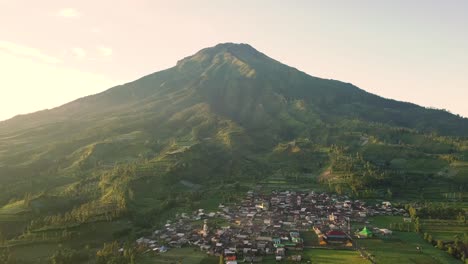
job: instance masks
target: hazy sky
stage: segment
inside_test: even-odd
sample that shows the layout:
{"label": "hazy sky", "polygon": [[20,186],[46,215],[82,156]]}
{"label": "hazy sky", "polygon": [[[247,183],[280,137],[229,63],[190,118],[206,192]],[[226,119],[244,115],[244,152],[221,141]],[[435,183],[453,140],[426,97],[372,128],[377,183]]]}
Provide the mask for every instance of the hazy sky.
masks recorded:
{"label": "hazy sky", "polygon": [[57,106],[77,98],[102,91],[111,87],[175,65],[176,61],[201,49],[222,42],[237,42],[248,43],[271,57],[315,76],[350,82],[368,91],[382,96],[448,110],[468,117],[468,1],[462,0],[431,1],[427,0],[398,1],[354,0],[293,1],[215,0],[180,1],[132,0],[84,0],[76,1],[54,0],[0,0],[0,120],[19,114]]}

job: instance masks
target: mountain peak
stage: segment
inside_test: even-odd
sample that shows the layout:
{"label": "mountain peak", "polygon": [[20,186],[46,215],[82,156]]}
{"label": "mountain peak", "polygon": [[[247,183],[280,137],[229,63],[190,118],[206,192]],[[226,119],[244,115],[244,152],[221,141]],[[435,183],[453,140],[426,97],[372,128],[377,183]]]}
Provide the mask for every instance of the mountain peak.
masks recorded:
{"label": "mountain peak", "polygon": [[229,42],[225,43],[220,43],[212,47],[204,48],[193,55],[185,58],[177,62],[177,68],[183,68],[187,67],[192,68],[195,64],[197,67],[208,68],[213,65],[228,62],[250,68],[268,68],[272,66],[284,65],[259,51],[250,45],[245,43],[236,43]]}
{"label": "mountain peak", "polygon": [[210,47],[202,50],[202,51],[207,50],[212,50],[216,52],[243,52],[256,53],[261,54],[261,52],[260,52],[250,45],[245,43],[236,43],[228,42],[226,43],[220,43],[213,47]]}
{"label": "mountain peak", "polygon": [[251,49],[255,50],[252,46],[246,43],[238,43],[230,42],[226,42],[224,43],[220,43],[212,47],[205,48],[208,49],[215,49],[232,48],[244,48]]}
{"label": "mountain peak", "polygon": [[187,61],[201,61],[209,59],[213,59],[217,55],[223,55],[228,53],[234,56],[244,57],[253,56],[258,56],[262,55],[268,57],[263,54],[248,44],[242,43],[236,43],[228,42],[226,43],[220,43],[212,47],[205,48],[199,51],[193,55],[185,58],[179,61],[178,64],[183,63]]}

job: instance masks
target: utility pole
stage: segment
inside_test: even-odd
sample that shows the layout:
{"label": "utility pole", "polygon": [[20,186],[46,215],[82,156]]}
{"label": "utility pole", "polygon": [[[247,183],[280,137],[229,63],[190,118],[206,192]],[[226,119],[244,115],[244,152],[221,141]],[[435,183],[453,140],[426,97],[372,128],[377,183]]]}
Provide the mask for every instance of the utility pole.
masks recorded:
{"label": "utility pole", "polygon": [[346,217],[345,219],[347,220],[348,228],[347,227],[348,231],[348,235],[352,242],[355,248],[355,250],[358,250],[357,239],[352,239],[351,224],[351,222],[350,217]]}

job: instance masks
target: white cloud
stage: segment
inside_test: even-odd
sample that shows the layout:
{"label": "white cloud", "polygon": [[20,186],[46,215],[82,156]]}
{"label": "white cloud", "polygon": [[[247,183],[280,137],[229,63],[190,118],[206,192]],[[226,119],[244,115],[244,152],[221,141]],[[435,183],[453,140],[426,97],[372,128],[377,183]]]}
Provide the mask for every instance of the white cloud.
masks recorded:
{"label": "white cloud", "polygon": [[83,59],[85,58],[87,54],[85,50],[82,48],[76,47],[71,49],[71,53],[75,56],[75,58],[79,59]]}
{"label": "white cloud", "polygon": [[110,56],[114,53],[113,52],[112,48],[107,47],[100,45],[102,46],[98,46],[97,49],[100,55],[103,56],[108,57],[106,56]]}
{"label": "white cloud", "polygon": [[77,18],[81,16],[81,13],[75,9],[73,8],[63,8],[59,10],[57,14],[58,16],[66,18]]}
{"label": "white cloud", "polygon": [[55,64],[61,62],[61,60],[52,56],[47,55],[37,49],[10,42],[6,41],[1,41],[0,39],[0,51],[1,51],[17,56],[32,58],[46,63]]}

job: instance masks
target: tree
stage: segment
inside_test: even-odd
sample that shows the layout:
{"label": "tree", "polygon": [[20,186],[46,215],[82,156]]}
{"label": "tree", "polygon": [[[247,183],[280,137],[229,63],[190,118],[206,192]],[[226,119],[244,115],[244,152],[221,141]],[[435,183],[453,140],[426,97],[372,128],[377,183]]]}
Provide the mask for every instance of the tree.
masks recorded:
{"label": "tree", "polygon": [[417,214],[417,212],[415,208],[411,206],[410,206],[408,210],[411,218],[413,220],[416,218]]}
{"label": "tree", "polygon": [[432,244],[433,242],[433,238],[431,234],[429,234],[427,238],[427,241]]}
{"label": "tree", "polygon": [[449,245],[448,250],[447,252],[451,255],[453,256],[455,253],[455,251],[453,247],[451,245],[450,247]]}
{"label": "tree", "polygon": [[463,212],[459,212],[458,216],[457,214],[457,219],[460,224],[462,224],[466,223],[466,217],[464,213]]}
{"label": "tree", "polygon": [[420,231],[421,226],[420,225],[419,217],[416,217],[414,226],[415,232],[419,233]]}
{"label": "tree", "polygon": [[105,243],[102,249],[98,250],[96,254],[96,263],[101,264],[124,264],[135,263],[136,255],[136,251],[133,246],[128,244],[124,245],[123,252],[120,251],[120,247],[117,241],[110,243]]}
{"label": "tree", "polygon": [[64,248],[60,244],[59,247],[55,253],[49,258],[51,264],[61,264],[78,263],[82,263],[85,261],[89,260],[89,256],[87,251],[80,251],[68,248]]}
{"label": "tree", "polygon": [[31,203],[32,197],[33,196],[29,193],[26,193],[24,197],[24,198],[23,202],[26,207],[29,207]]}
{"label": "tree", "polygon": [[4,248],[6,249],[0,250],[0,263],[5,264],[11,264],[16,263],[12,254],[9,247]]}
{"label": "tree", "polygon": [[437,248],[441,249],[442,251],[444,248],[444,244],[442,240],[437,240]]}
{"label": "tree", "polygon": [[0,231],[0,246],[4,245],[5,241],[6,241],[6,238],[3,234],[1,230]]}
{"label": "tree", "polygon": [[343,192],[342,186],[340,184],[336,184],[338,185],[335,185],[335,192],[341,195]]}
{"label": "tree", "polygon": [[393,195],[393,194],[390,188],[387,188],[387,192],[386,195],[388,199],[391,199]]}

